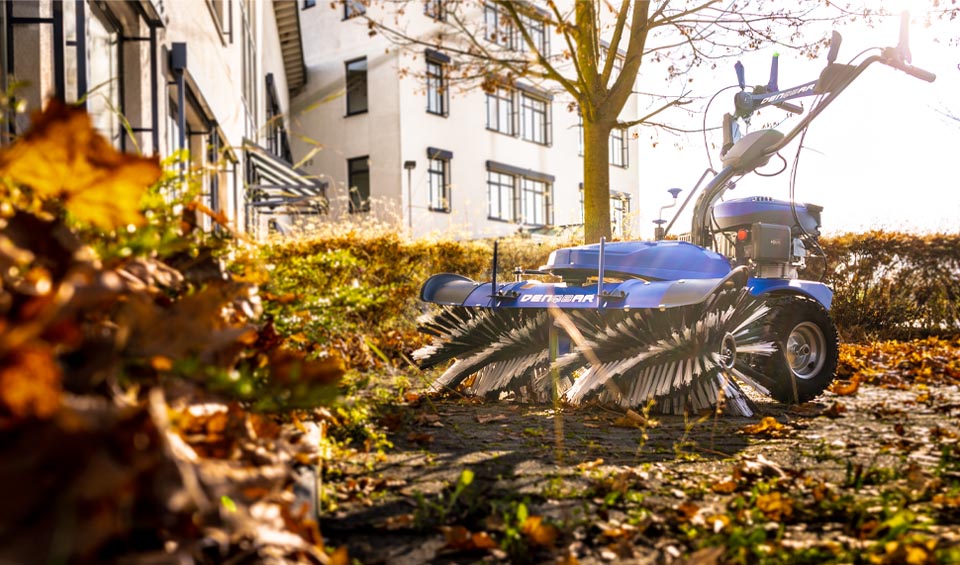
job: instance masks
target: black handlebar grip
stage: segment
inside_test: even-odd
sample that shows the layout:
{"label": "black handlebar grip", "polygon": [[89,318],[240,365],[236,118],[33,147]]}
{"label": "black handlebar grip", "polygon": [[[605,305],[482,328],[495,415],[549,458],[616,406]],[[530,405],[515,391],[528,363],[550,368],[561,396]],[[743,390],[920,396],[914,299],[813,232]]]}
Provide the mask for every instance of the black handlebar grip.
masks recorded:
{"label": "black handlebar grip", "polygon": [[775,104],[775,106],[781,109],[794,114],[802,114],[804,109],[800,106],[791,103],[785,102]]}
{"label": "black handlebar grip", "polygon": [[936,74],[919,68],[906,65],[899,68],[910,75],[925,81],[930,82],[934,82],[936,79]]}

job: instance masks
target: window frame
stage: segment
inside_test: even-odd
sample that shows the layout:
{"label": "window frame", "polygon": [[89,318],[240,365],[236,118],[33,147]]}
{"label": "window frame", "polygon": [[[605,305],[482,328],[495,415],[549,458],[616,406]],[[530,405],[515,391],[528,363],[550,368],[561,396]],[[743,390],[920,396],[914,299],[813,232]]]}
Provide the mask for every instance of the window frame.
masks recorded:
{"label": "window frame", "polygon": [[[486,92],[486,128],[487,130],[511,136],[517,136],[516,114],[516,90],[507,86],[497,85],[495,92]],[[503,129],[501,123],[501,106],[507,105],[507,119],[508,129]],[[491,103],[495,104],[495,111],[493,115],[497,118],[496,126],[491,126]]]}
{"label": "window frame", "polygon": [[578,106],[577,110],[577,114],[578,120],[577,124],[578,130],[578,155],[583,158],[584,154],[584,134],[583,119],[581,111]]}
{"label": "window frame", "polygon": [[428,148],[427,155],[428,210],[436,212],[450,213],[452,209],[451,179],[451,168],[452,152]]}
{"label": "window frame", "polygon": [[366,5],[363,4],[361,0],[341,0],[343,5],[343,14],[342,21],[344,21],[364,15],[366,12]]}
{"label": "window frame", "polygon": [[[523,14],[521,17],[521,23],[531,36],[540,54],[545,58],[549,58],[550,54],[550,34],[549,25],[544,19],[537,17]],[[524,39],[520,36],[517,41],[519,52],[526,53],[529,49]],[[520,33],[518,29],[516,33]]]}
{"label": "window frame", "polygon": [[622,192],[611,191],[610,200],[610,211],[611,235],[615,235],[622,237],[626,237],[626,225],[627,217],[630,212],[630,195]]}
{"label": "window frame", "polygon": [[424,14],[435,21],[446,21],[446,8],[444,4],[444,0],[424,0]]}
{"label": "window frame", "polygon": [[307,10],[307,9],[315,7],[317,3],[317,0],[303,0],[301,10]]}
{"label": "window frame", "polygon": [[[493,161],[486,161],[487,177],[488,220],[514,223],[532,228],[553,225],[554,219],[553,195],[556,178],[552,175]],[[529,209],[529,197],[533,198],[533,210]]]}
{"label": "window frame", "polygon": [[[429,54],[425,56],[426,64],[426,87],[427,105],[426,109],[427,113],[443,117],[449,116],[449,97],[447,79],[445,68],[445,61],[440,60],[440,58]],[[433,104],[438,104],[440,108],[432,108]],[[436,73],[431,72],[431,67],[436,68]]]}
{"label": "window frame", "polygon": [[[346,61],[344,64],[345,69],[346,117],[364,114],[369,111],[368,67],[367,57],[365,56]],[[358,89],[357,85],[351,86],[351,65],[363,62],[362,76],[363,98],[363,107],[358,109],[353,107],[351,103],[351,99],[357,100],[354,98],[360,94],[353,89]],[[352,72],[359,74],[359,69]]]}
{"label": "window frame", "polygon": [[[520,119],[519,136],[524,140],[550,147],[552,143],[552,101],[547,98],[542,97],[522,89],[519,93]],[[533,118],[541,115],[541,122],[537,128]],[[530,128],[534,132],[528,132],[528,112],[530,119]],[[542,110],[537,109],[534,105],[542,105]]]}
{"label": "window frame", "polygon": [[[499,6],[489,2],[484,2],[484,39],[506,50],[516,50],[516,38],[517,30],[510,18],[505,16]],[[491,23],[494,31],[491,33]]]}
{"label": "window frame", "polygon": [[[527,226],[538,227],[542,227],[551,224],[549,216],[550,210],[550,195],[553,184],[543,180],[534,179],[529,177],[520,177],[520,223]],[[534,202],[532,208],[533,222],[528,216],[531,212],[528,208],[528,196],[532,197]],[[542,215],[542,222],[536,221],[540,215]]]}
{"label": "window frame", "polygon": [[[371,200],[370,189],[370,160],[369,155],[347,159],[347,188],[349,207],[349,213],[353,214],[360,213],[366,213],[371,211],[370,198]],[[366,198],[364,199],[363,190],[355,182],[356,175],[362,175],[366,174]],[[354,170],[354,163],[365,165],[365,168]],[[353,187],[357,187],[358,198],[355,200]]]}
{"label": "window frame", "polygon": [[[87,61],[85,65],[86,75],[84,82],[88,89],[83,95],[85,101],[84,106],[90,115],[93,127],[113,145],[122,151],[126,151],[127,138],[125,129],[120,116],[126,112],[125,72],[124,43],[125,35],[122,23],[113,13],[97,5],[88,5],[85,17],[83,33],[86,41],[85,50]],[[109,60],[107,64],[109,76],[106,81],[95,74],[97,66],[91,63],[92,60],[103,61],[102,53],[97,50],[96,35],[92,30],[91,22],[97,22],[108,38],[107,45]],[[104,130],[105,124],[110,130]]]}
{"label": "window frame", "polygon": [[[517,175],[487,169],[487,180],[488,220],[511,223],[516,220],[516,195]],[[498,214],[494,214],[493,206],[494,202],[493,195],[496,195],[497,208]],[[510,212],[505,218],[504,211]],[[505,183],[504,179],[509,179],[509,184]],[[505,194],[507,202],[503,202]]]}
{"label": "window frame", "polygon": [[627,128],[614,127],[610,132],[608,148],[609,150],[608,157],[610,165],[619,167],[625,169],[629,169],[629,146],[627,137]]}

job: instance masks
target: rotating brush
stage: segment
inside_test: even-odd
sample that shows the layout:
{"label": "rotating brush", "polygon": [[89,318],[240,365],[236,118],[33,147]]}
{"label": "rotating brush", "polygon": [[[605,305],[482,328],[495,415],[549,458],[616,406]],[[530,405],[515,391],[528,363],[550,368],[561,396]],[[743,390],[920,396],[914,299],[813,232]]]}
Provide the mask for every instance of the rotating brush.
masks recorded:
{"label": "rotating brush", "polygon": [[544,310],[533,311],[512,309],[473,308],[457,306],[445,306],[435,313],[424,315],[418,320],[419,330],[434,337],[432,343],[414,352],[413,356],[422,369],[432,367],[455,358],[455,362],[431,384],[431,389],[437,391],[467,383],[472,393],[482,395],[511,391],[529,394],[535,399],[546,400],[553,396],[552,380],[547,378],[550,362],[548,350],[550,315]]}
{"label": "rotating brush", "polygon": [[587,350],[594,361],[565,394],[565,399],[574,404],[593,396],[631,408],[645,404],[650,398],[656,401],[655,410],[664,413],[682,413],[687,405],[697,412],[722,402],[728,414],[750,416],[753,412],[752,405],[733,377],[743,380],[765,394],[770,393],[757,382],[758,373],[751,367],[751,358],[757,355],[768,356],[776,350],[775,344],[762,340],[760,322],[769,309],[740,285],[717,291],[701,303],[664,309],[645,309],[626,311],[577,310],[572,313],[573,322],[585,337],[578,349],[558,359],[552,368],[564,371],[588,365]]}

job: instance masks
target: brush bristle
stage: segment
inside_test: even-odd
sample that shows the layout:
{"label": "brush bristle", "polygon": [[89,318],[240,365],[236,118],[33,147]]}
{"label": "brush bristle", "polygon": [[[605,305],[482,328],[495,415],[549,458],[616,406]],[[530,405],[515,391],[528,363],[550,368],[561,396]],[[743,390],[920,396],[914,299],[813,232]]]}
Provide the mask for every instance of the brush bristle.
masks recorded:
{"label": "brush bristle", "polygon": [[[547,310],[500,309],[447,306],[419,320],[421,331],[435,337],[431,344],[415,352],[413,357],[425,368],[457,359],[431,386],[435,390],[470,383],[469,391],[483,396],[505,391],[525,391],[534,399],[546,400],[561,391],[565,400],[574,404],[593,398],[631,408],[642,406],[653,398],[657,412],[677,414],[689,410],[697,412],[722,404],[727,414],[752,415],[752,405],[736,381],[741,380],[765,393],[750,358],[770,354],[777,350],[773,343],[762,341],[760,322],[769,309],[742,286],[717,291],[700,304],[662,309],[614,310],[566,310],[572,323],[583,337],[574,350],[550,363],[547,347],[552,317]],[[721,352],[734,343],[737,355],[732,363]],[[583,373],[571,384],[568,377],[578,370]],[[551,374],[559,374],[561,383],[558,388]]]}

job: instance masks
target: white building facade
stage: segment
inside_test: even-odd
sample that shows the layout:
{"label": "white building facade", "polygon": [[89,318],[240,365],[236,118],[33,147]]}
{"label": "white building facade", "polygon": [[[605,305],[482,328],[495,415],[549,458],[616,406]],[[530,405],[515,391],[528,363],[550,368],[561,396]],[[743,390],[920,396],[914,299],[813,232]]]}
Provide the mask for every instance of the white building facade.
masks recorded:
{"label": "white building facade", "polygon": [[[442,25],[444,1],[408,2],[404,14],[395,13],[397,2],[305,1],[300,3],[308,86],[291,102],[294,154],[307,157],[303,168],[327,181],[332,221],[354,214],[368,214],[403,227],[417,236],[439,232],[460,237],[481,238],[581,223],[583,166],[580,119],[572,98],[552,83],[535,84],[521,79],[485,91],[475,84],[466,89],[450,81],[450,59],[445,53],[426,47],[398,47],[380,34],[371,34],[363,12],[375,21],[391,22],[410,36],[427,37]],[[629,235],[638,191],[636,143],[627,130],[615,130],[610,143],[610,179],[613,232],[621,237]],[[476,20],[496,27],[497,12],[477,1]],[[548,24],[541,41],[557,50],[563,41]],[[620,120],[636,118],[636,101],[629,100]],[[504,41],[494,32],[487,41]],[[522,49],[520,39],[513,37],[517,50]]]}
{"label": "white building facade", "polygon": [[13,138],[29,128],[29,113],[40,109],[46,100],[55,96],[88,109],[96,128],[122,150],[167,157],[183,149],[200,185],[201,201],[217,214],[223,214],[237,231],[263,232],[271,213],[281,211],[286,204],[267,206],[258,204],[291,200],[291,196],[322,204],[323,186],[292,167],[289,137],[289,98],[303,88],[306,79],[300,31],[300,2],[293,0],[5,0],[0,7],[0,57],[4,90],[13,86],[13,95],[28,111],[4,123],[4,140]]}

